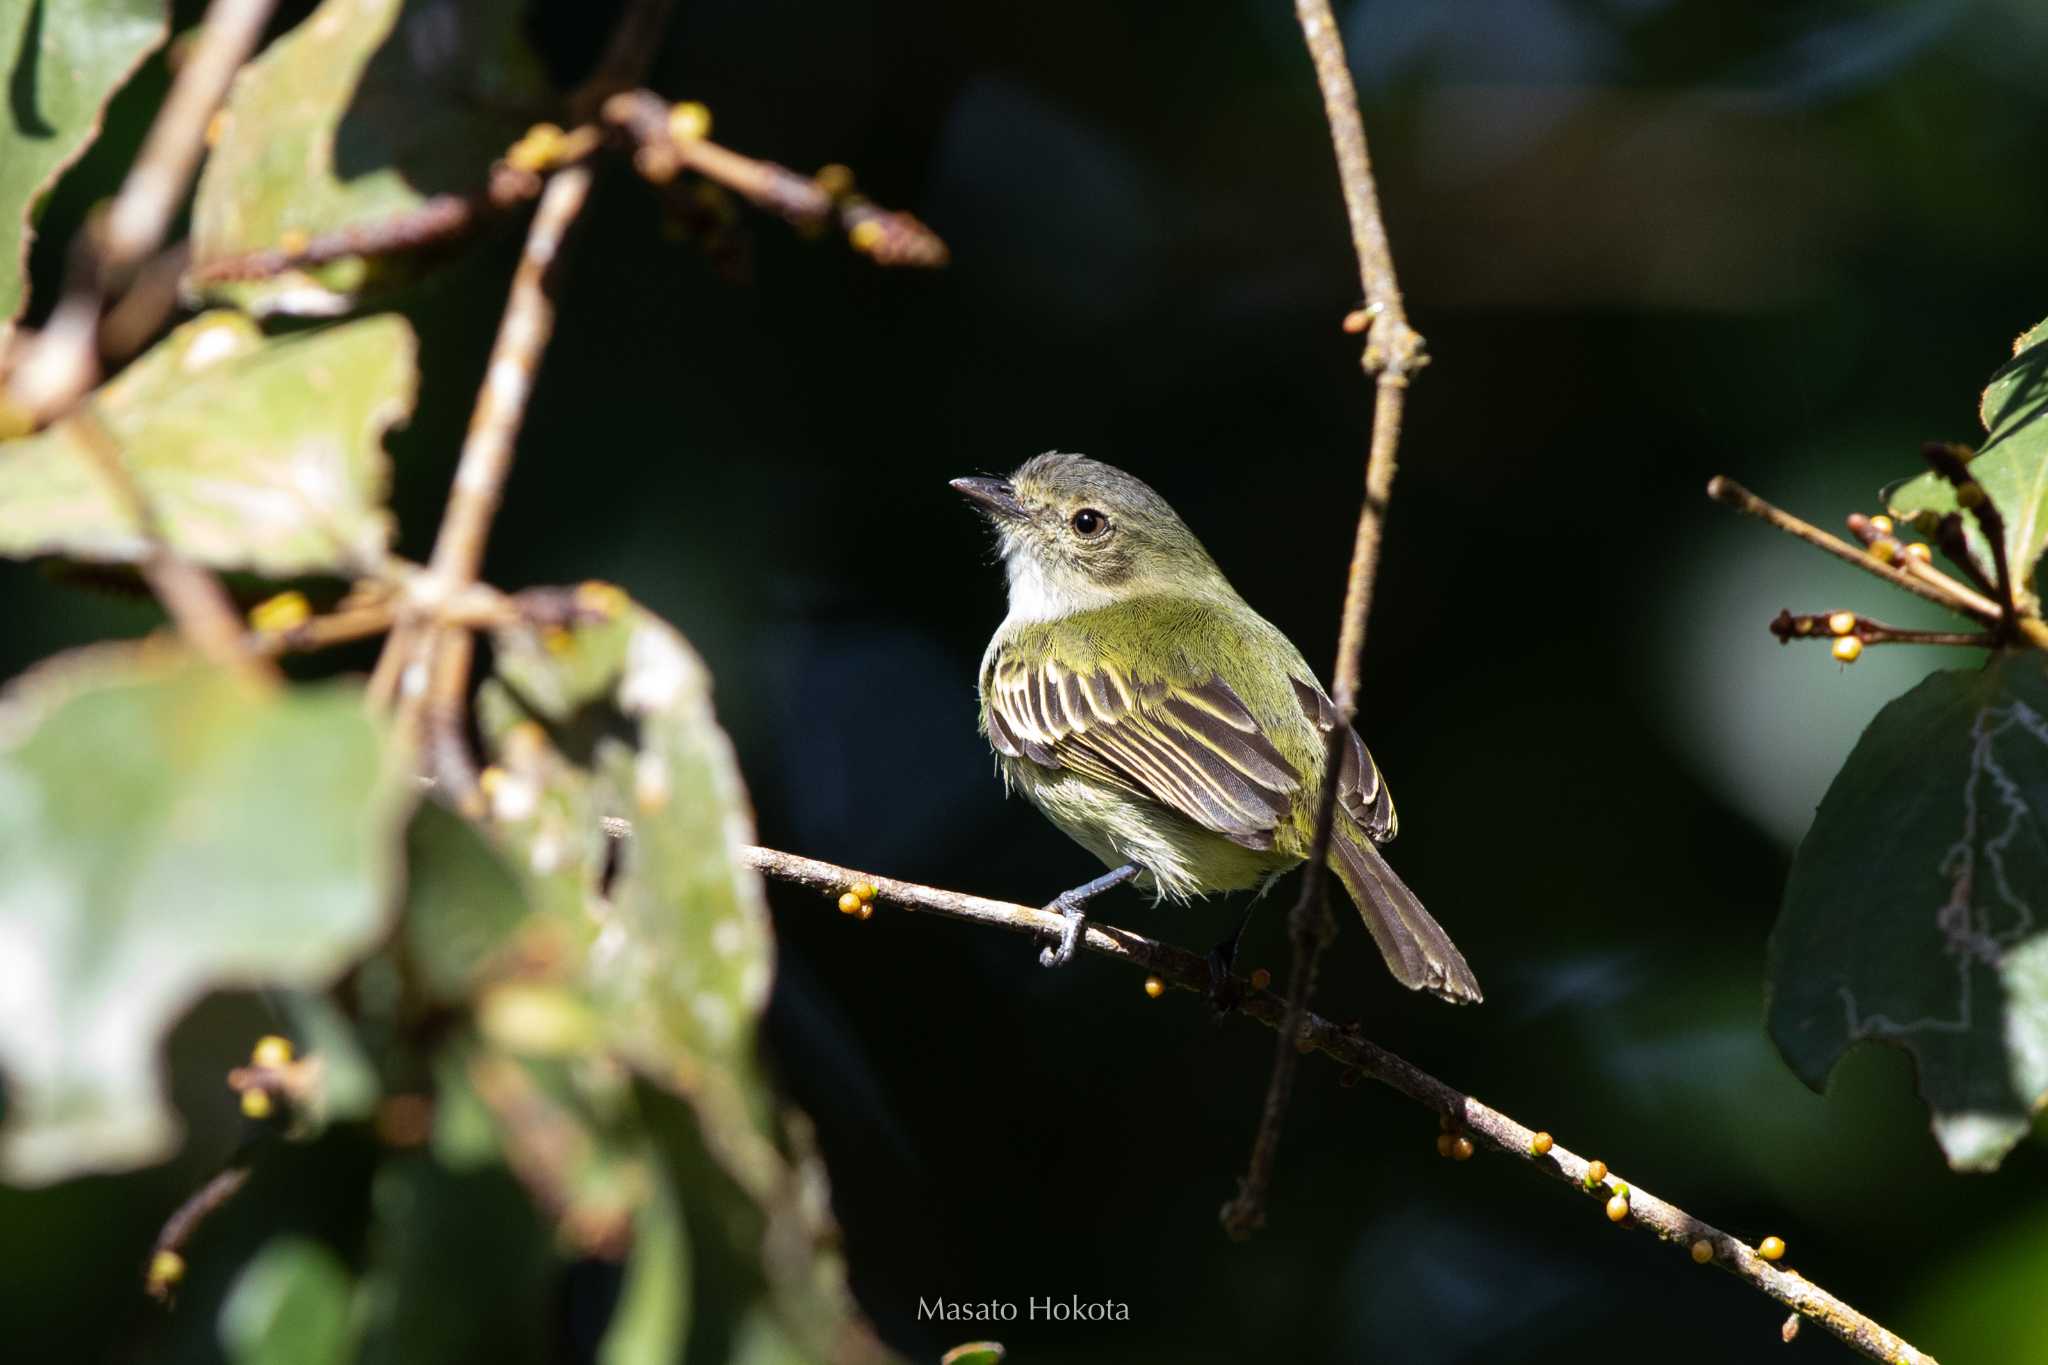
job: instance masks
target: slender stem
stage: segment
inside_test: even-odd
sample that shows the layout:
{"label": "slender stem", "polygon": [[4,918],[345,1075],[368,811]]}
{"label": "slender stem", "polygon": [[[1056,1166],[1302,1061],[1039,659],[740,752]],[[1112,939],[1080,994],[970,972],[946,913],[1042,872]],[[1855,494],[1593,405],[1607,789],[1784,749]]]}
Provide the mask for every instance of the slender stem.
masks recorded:
{"label": "slender stem", "polygon": [[1781,644],[1797,639],[1829,640],[1852,636],[1864,645],[1898,643],[1985,648],[1997,648],[2001,638],[1994,632],[1948,632],[1894,627],[1847,611],[1829,613],[1795,614],[1783,609],[1768,627]]}
{"label": "slender stem", "polygon": [[[1778,508],[1725,476],[1715,476],[1707,485],[1708,496],[1821,549],[1908,592],[1968,617],[1996,625],[2001,618],[1995,604],[1985,603],[1992,609],[1988,613],[1959,593],[1907,573]],[[1962,587],[1943,575],[1942,581],[1956,588]]]}
{"label": "slender stem", "polygon": [[185,640],[205,659],[260,687],[277,682],[275,669],[246,646],[241,618],[222,583],[209,569],[185,558],[172,547],[129,468],[122,448],[89,401],[73,410],[64,420],[65,429],[78,437],[114,497],[147,546],[138,566],[141,576]]}
{"label": "slender stem", "polygon": [[[274,0],[213,0],[205,15],[200,32],[117,195],[104,217],[83,235],[69,273],[65,294],[11,379],[13,399],[45,421],[70,407],[97,380],[101,307],[106,299],[121,293],[144,262],[157,249],[181,204],[203,152],[206,129],[235,75],[254,50],[274,9]],[[175,296],[165,291],[154,296],[158,307],[168,310]]]}
{"label": "slender stem", "polygon": [[1327,0],[1296,0],[1296,12],[1316,73],[1338,168],[1370,324],[1361,364],[1375,379],[1374,411],[1362,502],[1347,583],[1332,689],[1338,720],[1329,735],[1315,813],[1314,833],[1299,895],[1288,917],[1292,954],[1285,1019],[1246,1172],[1234,1197],[1219,1214],[1227,1233],[1241,1240],[1263,1224],[1266,1199],[1298,1061],[1294,1043],[1312,997],[1320,956],[1335,934],[1328,908],[1325,865],[1336,811],[1343,747],[1357,712],[1367,620],[1374,593],[1384,523],[1394,475],[1409,375],[1427,362],[1422,337],[1409,325],[1380,211],[1364,129],[1339,32]]}
{"label": "slender stem", "polygon": [[[1311,1012],[1294,1032],[1287,1032],[1287,1005],[1279,996],[1239,980],[1240,1013],[1279,1030],[1292,1054],[1295,1040],[1447,1117],[1480,1145],[1516,1158],[1539,1172],[1597,1197],[1596,1209],[1607,1201],[1619,1176],[1587,1186],[1587,1159],[1554,1142],[1542,1155],[1531,1151],[1534,1131],[1358,1035]],[[1628,1181],[1630,1214],[1622,1223],[1686,1250],[1705,1240],[1716,1266],[1819,1324],[1873,1360],[1933,1365],[1933,1359],[1804,1277],[1766,1262],[1750,1245]],[[883,903],[1057,942],[1066,920],[1056,912],[903,881],[763,847],[745,847],[740,855],[745,863],[767,877],[823,893],[825,906],[858,883],[870,883]],[[1124,930],[1091,921],[1080,936],[1081,949],[1135,966],[1192,993],[1207,994],[1212,984],[1205,956]]]}
{"label": "slender stem", "polygon": [[423,712],[434,724],[451,724],[459,717],[469,672],[466,634],[445,661],[436,662],[445,645],[438,623],[439,610],[474,585],[509,470],[538,365],[554,326],[553,272],[568,231],[587,200],[592,177],[589,167],[577,164],[558,172],[548,183],[531,224],[473,412],[427,572],[412,594],[421,618],[404,620],[392,633],[372,677],[371,696],[378,703],[399,692],[400,733],[410,737]]}
{"label": "slender stem", "polygon": [[170,1301],[177,1279],[160,1280],[156,1277],[154,1257],[169,1253],[181,1257],[190,1240],[204,1221],[229,1202],[246,1185],[252,1168],[243,1157],[238,1159],[216,1174],[182,1203],[165,1222],[155,1241],[152,1265],[147,1287],[152,1296],[164,1302]]}

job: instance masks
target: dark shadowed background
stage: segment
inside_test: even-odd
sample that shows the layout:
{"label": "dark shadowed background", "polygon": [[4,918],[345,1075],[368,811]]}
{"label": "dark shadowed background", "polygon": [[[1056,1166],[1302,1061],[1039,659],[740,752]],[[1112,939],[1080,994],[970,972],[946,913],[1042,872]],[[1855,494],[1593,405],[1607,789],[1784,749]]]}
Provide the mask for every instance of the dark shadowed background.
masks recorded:
{"label": "dark shadowed background", "polygon": [[[1405,817],[1392,859],[1458,939],[1489,991],[1485,1007],[1458,1012],[1394,989],[1355,922],[1326,962],[1318,1008],[1736,1234],[1784,1236],[1792,1264],[1953,1364],[2048,1360],[2048,1160],[2028,1144],[1994,1177],[1950,1175],[1931,1141],[1904,1057],[1866,1048],[1816,1097],[1781,1065],[1762,1029],[1764,950],[1792,847],[1864,722],[1923,671],[1968,660],[1884,648],[1847,670],[1765,633],[1780,606],[1928,622],[1880,585],[1705,501],[1702,484],[1721,471],[1825,525],[1867,510],[1927,437],[1973,438],[1976,392],[2018,333],[2048,313],[2048,13],[2031,1],[1415,0],[1341,5],[1403,286],[1434,360],[1414,386],[1368,654],[1363,722]],[[1358,284],[1317,95],[1286,0],[1208,4],[683,0],[652,83],[710,106],[720,141],[801,168],[845,161],[880,202],[918,212],[953,249],[944,273],[892,272],[753,216],[719,258],[666,238],[653,197],[615,165],[588,216],[486,571],[502,586],[611,578],[676,622],[709,659],[767,843],[916,880],[1036,903],[1098,869],[1024,804],[1005,801],[974,723],[974,670],[1003,596],[985,533],[944,483],[1059,447],[1124,465],[1168,496],[1250,600],[1328,668],[1361,480],[1370,396],[1340,323]],[[1603,1348],[1680,1363],[1775,1353],[1781,1310],[1505,1160],[1440,1161],[1429,1113],[1307,1060],[1264,1234],[1233,1246],[1215,1221],[1247,1154],[1273,1036],[1097,960],[1048,974],[1027,941],[885,909],[865,925],[778,887],[774,1064],[819,1125],[858,1294],[887,1337],[917,1360],[986,1333],[1027,1361],[1578,1361]],[[209,1358],[216,1274],[199,1242],[185,1305],[166,1322],[136,1289],[154,1227],[235,1141],[225,1074],[267,1016],[253,997],[202,1004],[171,1054],[190,1139],[172,1167],[0,1197],[0,1314],[12,1359]],[[501,233],[400,302],[423,337],[420,411],[393,443],[404,551],[425,553],[499,308],[517,233]],[[5,672],[76,642],[152,626],[146,605],[5,565]],[[366,1195],[331,1158],[306,1182],[283,1161],[204,1235],[225,1248],[285,1221],[350,1245]],[[51,204],[35,264],[45,307],[81,212],[112,188],[164,86],[161,58],[115,106],[107,137]],[[1123,1300],[1129,1323],[920,1324],[918,1298]],[[549,0],[535,30],[560,73],[587,67],[614,6]],[[1103,916],[1199,949],[1225,932],[1233,907],[1156,908],[1118,892]],[[571,1284],[552,1333],[510,1342],[505,1359],[571,1359],[590,1345]],[[1283,890],[1253,923],[1243,961],[1284,968]],[[1848,1357],[1812,1327],[1790,1351],[1814,1360]]]}

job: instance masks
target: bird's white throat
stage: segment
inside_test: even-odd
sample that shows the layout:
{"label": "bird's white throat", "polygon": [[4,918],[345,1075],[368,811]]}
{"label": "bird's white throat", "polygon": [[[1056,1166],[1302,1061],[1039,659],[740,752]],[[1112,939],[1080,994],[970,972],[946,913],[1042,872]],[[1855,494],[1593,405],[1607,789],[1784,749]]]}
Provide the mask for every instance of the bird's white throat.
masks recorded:
{"label": "bird's white throat", "polygon": [[1049,572],[1037,556],[1023,546],[1005,546],[1005,565],[1008,587],[1008,607],[1007,624],[1026,624],[1056,621],[1076,613],[1110,605],[1116,598],[1110,591],[1074,573]]}

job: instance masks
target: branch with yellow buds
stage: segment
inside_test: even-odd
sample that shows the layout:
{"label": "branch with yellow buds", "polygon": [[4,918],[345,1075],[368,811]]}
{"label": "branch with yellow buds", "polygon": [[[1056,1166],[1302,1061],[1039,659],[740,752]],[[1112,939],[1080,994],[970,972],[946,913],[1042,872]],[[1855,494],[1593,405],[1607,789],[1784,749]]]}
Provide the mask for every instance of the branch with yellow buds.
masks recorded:
{"label": "branch with yellow buds", "polygon": [[[1913,643],[1991,647],[2022,644],[2048,650],[2048,623],[2016,607],[2005,553],[2003,524],[1990,500],[1965,472],[1961,477],[1978,496],[1964,497],[1958,484],[1958,501],[1978,519],[1998,563],[1998,579],[1992,580],[1969,552],[1957,514],[1942,518],[1935,527],[1944,555],[1997,597],[1989,596],[1936,567],[1928,543],[1902,539],[1890,516],[1849,514],[1846,525],[1862,544],[1861,550],[1763,499],[1731,479],[1716,475],[1707,485],[1708,496],[1771,525],[1901,589],[1991,628],[1988,633],[1914,631],[1889,627],[1844,613],[1801,616],[1783,610],[1770,626],[1782,642],[1795,638],[1835,638],[1835,658],[1852,663],[1867,643]],[[1951,479],[1942,457],[1954,448],[1930,444],[1923,453]],[[1838,631],[1833,622],[1848,616],[1851,624]],[[1954,469],[1962,471],[1961,456],[1954,456]]]}
{"label": "branch with yellow buds", "polygon": [[[1934,1365],[1933,1358],[1801,1275],[1773,1263],[1785,1253],[1782,1239],[1767,1236],[1754,1246],[1617,1177],[1599,1160],[1588,1160],[1562,1146],[1550,1133],[1534,1131],[1360,1036],[1354,1027],[1341,1026],[1306,1010],[1291,1028],[1289,1003],[1254,980],[1233,979],[1241,998],[1238,1012],[1277,1030],[1290,1056],[1320,1051],[1344,1067],[1346,1082],[1361,1074],[1432,1110],[1444,1121],[1445,1154],[1457,1160],[1480,1147],[1504,1154],[1599,1201],[1606,1219],[1686,1250],[1695,1263],[1715,1265],[1830,1332],[1872,1360]],[[1066,923],[1058,912],[897,880],[759,846],[743,849],[742,860],[766,877],[819,892],[827,905],[847,896],[1055,941]],[[1146,994],[1162,995],[1165,983],[1206,998],[1213,985],[1206,956],[1091,920],[1080,935],[1079,947],[1146,972]]]}

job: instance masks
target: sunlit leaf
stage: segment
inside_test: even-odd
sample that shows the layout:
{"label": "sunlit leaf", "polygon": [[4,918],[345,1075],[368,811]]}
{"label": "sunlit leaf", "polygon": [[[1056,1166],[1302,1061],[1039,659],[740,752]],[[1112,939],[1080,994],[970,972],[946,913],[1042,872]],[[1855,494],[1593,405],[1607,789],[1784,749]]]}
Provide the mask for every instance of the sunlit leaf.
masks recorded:
{"label": "sunlit leaf", "polygon": [[105,458],[117,453],[165,541],[186,557],[211,566],[279,576],[352,572],[380,562],[393,528],[383,504],[389,475],[382,434],[411,415],[416,385],[413,335],[403,319],[383,316],[280,339],[266,339],[245,316],[213,312],[185,324],[91,397],[88,414],[108,440],[103,445],[79,419],[64,420],[40,433],[0,444],[0,555],[57,555],[102,562],[135,562],[149,549],[144,529],[107,476]]}
{"label": "sunlit leaf", "polygon": [[220,1310],[219,1335],[223,1350],[233,1365],[338,1365],[351,1354],[350,1301],[353,1287],[347,1270],[331,1250],[304,1238],[280,1237],[266,1244],[238,1274]]}
{"label": "sunlit leaf", "polygon": [[[2048,423],[2042,420],[2048,413],[2048,321],[2023,334],[2014,344],[2014,357],[1994,374],[1981,399],[1980,415],[1988,436],[1967,468],[1998,509],[2005,526],[2005,544],[2016,591],[2023,606],[2035,603],[2034,571],[2048,544]],[[1955,489],[1932,471],[1889,490],[1886,498],[1895,517],[1911,518],[1918,514],[1944,515],[1957,509]],[[1962,521],[1972,550],[1988,572],[1993,564],[1989,546],[1974,517],[1965,514]]]}
{"label": "sunlit leaf", "polygon": [[[194,276],[203,281],[208,264],[393,217],[439,194],[466,194],[483,188],[490,163],[539,116],[550,95],[546,77],[521,36],[522,7],[485,0],[328,0],[241,72],[231,91],[221,135],[201,178],[193,216]],[[262,313],[329,315],[347,310],[371,279],[358,261],[260,279],[200,285],[202,294]]]}
{"label": "sunlit leaf", "polygon": [[2032,1110],[2048,1093],[2048,677],[2036,655],[2000,658],[1981,671],[1937,673],[1883,709],[1833,782],[1796,857],[1771,945],[1769,1027],[1793,1071],[1818,1089],[1845,1048],[1865,1039],[1894,1043],[1911,1052],[1937,1137],[1952,1165],[1965,1169],[1993,1168],[2028,1129]]}
{"label": "sunlit leaf", "polygon": [[941,1358],[940,1365],[997,1365],[1006,1358],[1007,1352],[1001,1343],[992,1341],[978,1341],[961,1344],[946,1351]]}
{"label": "sunlit leaf", "polygon": [[0,1063],[9,1086],[8,1124],[0,1133],[0,1178],[32,1184],[159,1160],[174,1149],[178,1125],[163,1100],[158,1061],[160,1038],[183,1010],[210,988],[326,984],[382,932],[393,870],[398,792],[380,777],[378,737],[353,686],[320,685],[258,695],[231,677],[172,658],[153,662],[102,650],[60,659],[15,684],[0,703],[0,988]]}
{"label": "sunlit leaf", "polygon": [[162,0],[97,0],[90,4],[50,0],[0,0],[0,58],[8,94],[5,114],[0,116],[0,330],[21,312],[27,297],[26,263],[31,236],[29,226],[44,194],[97,137],[107,102],[167,33],[166,8]]}

